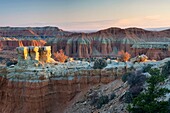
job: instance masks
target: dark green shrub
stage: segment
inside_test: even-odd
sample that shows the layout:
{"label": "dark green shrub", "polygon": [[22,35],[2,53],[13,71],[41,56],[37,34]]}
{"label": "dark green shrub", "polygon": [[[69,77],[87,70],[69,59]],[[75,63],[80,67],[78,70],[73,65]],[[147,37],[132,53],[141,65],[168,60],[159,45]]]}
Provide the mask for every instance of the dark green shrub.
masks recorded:
{"label": "dark green shrub", "polygon": [[126,92],[124,96],[125,102],[126,103],[131,103],[133,99],[133,97],[132,93],[128,91],[129,92]]}
{"label": "dark green shrub", "polygon": [[140,93],[135,99],[134,97],[132,104],[129,104],[129,106],[127,108],[130,113],[169,113],[169,105],[168,101],[160,101],[159,99],[164,96],[168,93],[170,93],[170,91],[169,89],[160,87],[159,84],[164,81],[166,77],[160,74],[160,71],[157,69],[152,69],[149,71],[152,76],[151,77],[147,79],[148,87],[145,91],[145,92]]}
{"label": "dark green shrub", "polygon": [[94,63],[94,67],[92,68],[97,69],[102,69],[107,66],[107,64],[106,60],[102,59],[96,59]]}
{"label": "dark green shrub", "polygon": [[127,80],[129,85],[132,87],[133,86],[143,86],[144,83],[146,79],[146,77],[144,74],[143,76],[141,72],[135,72],[133,73],[132,73],[129,75]]}
{"label": "dark green shrub", "polygon": [[103,96],[99,97],[99,98],[97,102],[97,109],[100,109],[102,106],[103,105],[108,103],[109,101],[109,100],[108,96]]}
{"label": "dark green shrub", "polygon": [[169,97],[168,103],[169,105],[168,109],[170,112],[170,99]]}
{"label": "dark green shrub", "polygon": [[107,55],[109,56],[106,56],[106,60],[109,59],[111,59],[111,56]]}
{"label": "dark green shrub", "polygon": [[122,77],[122,81],[125,82],[129,79],[127,78],[131,76],[131,73],[125,73]]}
{"label": "dark green shrub", "polygon": [[99,93],[95,92],[94,93],[90,95],[90,105],[95,105],[98,100],[99,99],[98,94]]}
{"label": "dark green shrub", "polygon": [[110,100],[114,99],[116,96],[116,95],[113,91],[110,96]]}
{"label": "dark green shrub", "polygon": [[169,76],[170,74],[170,61],[169,61],[167,62],[166,62],[164,66],[162,68],[162,74],[166,76]]}
{"label": "dark green shrub", "polygon": [[143,86],[146,80],[146,76],[142,74],[142,71],[136,71],[138,72],[126,73],[126,74],[122,76],[122,80],[123,82],[127,81],[127,82],[130,86],[128,92],[127,91],[124,97],[125,102],[128,103],[132,102],[133,97],[134,98],[139,94],[140,94],[141,91],[143,91]]}
{"label": "dark green shrub", "polygon": [[153,65],[149,64],[143,68],[143,72],[146,73],[144,72],[149,72],[149,71]]}
{"label": "dark green shrub", "polygon": [[133,86],[129,88],[129,93],[130,91],[133,97],[134,98],[139,95],[142,90],[143,92],[143,86],[141,85],[137,85]]}
{"label": "dark green shrub", "polygon": [[11,60],[7,62],[6,65],[7,66],[16,65],[18,63],[17,60]]}

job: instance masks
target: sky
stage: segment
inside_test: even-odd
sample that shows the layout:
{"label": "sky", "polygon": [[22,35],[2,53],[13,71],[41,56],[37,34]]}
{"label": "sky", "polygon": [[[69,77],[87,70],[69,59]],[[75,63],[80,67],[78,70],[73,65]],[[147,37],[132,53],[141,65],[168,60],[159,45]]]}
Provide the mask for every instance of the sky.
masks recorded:
{"label": "sky", "polygon": [[60,28],[64,30],[96,30],[103,29],[111,27],[119,27],[123,28],[132,27],[151,28],[160,27],[170,27],[170,0],[0,0],[0,26],[4,27],[5,26],[25,27],[44,26],[55,26]]}

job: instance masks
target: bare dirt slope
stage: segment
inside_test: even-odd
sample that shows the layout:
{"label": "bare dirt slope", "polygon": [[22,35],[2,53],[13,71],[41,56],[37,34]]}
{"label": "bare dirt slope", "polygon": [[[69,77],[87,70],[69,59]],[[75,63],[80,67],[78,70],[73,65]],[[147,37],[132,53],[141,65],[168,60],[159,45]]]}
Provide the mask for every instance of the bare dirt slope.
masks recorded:
{"label": "bare dirt slope", "polygon": [[[126,109],[127,104],[126,104],[122,101],[121,100],[122,95],[124,95],[124,94],[128,88],[127,84],[125,84],[119,79],[116,80],[110,83],[105,85],[101,84],[93,87],[88,90],[84,95],[79,96],[79,99],[76,98],[75,102],[71,105],[70,106],[65,112],[66,113],[123,113],[127,112]],[[100,98],[102,96],[108,96],[109,101],[107,104],[103,104],[99,109],[97,103],[99,103],[97,98]],[[113,98],[112,99],[111,95],[115,94],[116,96]]]}

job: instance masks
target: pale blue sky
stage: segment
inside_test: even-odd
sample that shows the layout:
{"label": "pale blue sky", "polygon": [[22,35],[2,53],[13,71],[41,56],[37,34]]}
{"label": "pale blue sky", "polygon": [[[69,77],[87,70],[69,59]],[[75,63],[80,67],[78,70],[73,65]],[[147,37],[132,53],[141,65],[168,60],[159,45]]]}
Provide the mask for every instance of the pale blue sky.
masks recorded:
{"label": "pale blue sky", "polygon": [[0,26],[46,26],[48,25],[53,26],[57,26],[65,30],[81,30],[102,29],[110,27],[141,27],[145,28],[154,27],[170,27],[170,0],[0,0]]}

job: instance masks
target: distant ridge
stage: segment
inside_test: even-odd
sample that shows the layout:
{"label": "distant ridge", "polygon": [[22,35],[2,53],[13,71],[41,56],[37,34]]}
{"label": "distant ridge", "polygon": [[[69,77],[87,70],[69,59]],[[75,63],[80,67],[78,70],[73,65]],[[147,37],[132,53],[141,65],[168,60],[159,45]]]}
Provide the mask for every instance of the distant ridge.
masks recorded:
{"label": "distant ridge", "polygon": [[97,30],[69,30],[69,32],[80,33],[91,33],[99,31]]}
{"label": "distant ridge", "polygon": [[142,28],[132,27],[126,28],[112,27],[100,30],[99,31],[95,30],[91,30],[81,31],[83,30],[77,31],[66,31],[61,29],[57,27],[46,26],[44,27],[0,27],[0,37],[11,37],[18,38],[22,37],[27,38],[51,38],[60,37],[64,38],[73,37],[85,37],[83,38],[89,37],[111,38],[110,37],[116,38],[120,38],[139,39],[154,39],[166,38],[170,38],[170,29],[167,29],[170,27],[162,28],[152,28],[154,29],[148,28],[144,29]]}
{"label": "distant ridge", "polygon": [[170,29],[170,27],[161,27],[157,28],[144,28],[145,30],[154,31],[161,31],[165,30]]}
{"label": "distant ridge", "polygon": [[[154,57],[154,59],[158,59],[164,58],[168,56],[169,55],[167,47],[169,47],[170,46],[166,43],[170,43],[170,29],[168,29],[160,31],[150,31],[145,29],[133,27],[127,28],[109,27],[111,28],[104,29],[97,31],[88,33],[80,32],[75,32],[65,31],[57,27],[53,27],[47,26],[49,27],[24,27],[20,28],[16,27],[0,27],[0,42],[3,48],[4,46],[9,47],[9,46],[14,49],[17,46],[13,46],[16,41],[10,41],[11,39],[16,40],[39,40],[41,39],[47,41],[46,45],[51,46],[52,48],[52,52],[55,52],[59,50],[59,49],[63,49],[68,56],[75,57],[87,58],[88,57],[97,57],[112,55],[110,56],[117,55],[118,51],[124,50],[130,53],[134,56],[139,53],[147,54],[150,58]],[[146,48],[145,51],[141,50],[143,51],[132,52],[132,46],[137,43],[137,48],[139,47],[140,43],[145,44],[149,44],[148,48],[153,47],[149,45],[153,43],[155,48],[155,43],[158,48],[155,52],[150,49]],[[160,50],[163,48],[166,48],[165,51]],[[162,44],[166,44],[165,45],[162,46]],[[155,58],[155,54],[157,57]]]}

